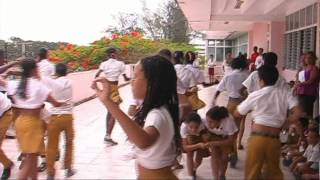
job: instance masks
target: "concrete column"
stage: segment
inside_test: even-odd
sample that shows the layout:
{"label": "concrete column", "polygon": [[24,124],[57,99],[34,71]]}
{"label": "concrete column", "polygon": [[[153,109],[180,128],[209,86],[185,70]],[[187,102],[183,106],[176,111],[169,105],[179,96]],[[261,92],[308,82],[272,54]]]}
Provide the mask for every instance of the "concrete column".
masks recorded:
{"label": "concrete column", "polygon": [[269,25],[270,29],[268,34],[269,36],[268,41],[269,39],[269,50],[276,53],[278,56],[278,61],[277,68],[280,70],[282,70],[284,62],[284,49],[285,51],[284,44],[284,38],[285,26],[285,22],[270,22]]}

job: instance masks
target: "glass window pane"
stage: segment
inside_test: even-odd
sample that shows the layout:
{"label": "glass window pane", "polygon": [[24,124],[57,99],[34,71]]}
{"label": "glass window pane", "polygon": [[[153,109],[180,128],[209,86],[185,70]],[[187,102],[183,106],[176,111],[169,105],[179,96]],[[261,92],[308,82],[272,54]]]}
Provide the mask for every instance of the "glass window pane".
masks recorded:
{"label": "glass window pane", "polygon": [[232,48],[225,48],[225,59],[228,53],[232,53],[230,54],[234,53],[232,52]]}
{"label": "glass window pane", "polygon": [[226,40],[225,42],[225,46],[232,46],[232,41],[230,40]]}
{"label": "glass window pane", "polygon": [[223,49],[225,48],[217,48],[216,51],[216,61],[223,61],[224,57]]}
{"label": "glass window pane", "polygon": [[216,46],[224,46],[224,41],[222,40],[216,40]]}
{"label": "glass window pane", "polygon": [[293,21],[294,22],[293,14],[292,14],[290,15],[289,16],[289,24],[290,22],[289,26],[289,30],[292,30],[294,25]]}
{"label": "glass window pane", "polygon": [[210,55],[216,56],[215,55],[215,48],[213,47],[208,47],[208,57],[210,57]]}
{"label": "glass window pane", "polygon": [[289,16],[286,16],[286,21],[285,19],[286,23],[286,31],[290,30],[289,29]]}
{"label": "glass window pane", "polygon": [[215,41],[213,40],[209,40],[208,45],[210,46],[214,46],[215,45]]}

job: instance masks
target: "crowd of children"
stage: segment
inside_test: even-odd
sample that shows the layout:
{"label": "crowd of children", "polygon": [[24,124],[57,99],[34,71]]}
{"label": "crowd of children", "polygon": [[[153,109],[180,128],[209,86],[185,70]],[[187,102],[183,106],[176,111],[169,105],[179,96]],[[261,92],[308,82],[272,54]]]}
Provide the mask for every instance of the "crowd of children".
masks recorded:
{"label": "crowd of children", "polygon": [[[91,86],[102,103],[107,109],[105,142],[110,145],[118,144],[110,137],[116,120],[124,131],[133,147],[137,164],[138,179],[178,179],[172,170],[183,168],[183,164],[178,157],[185,153],[187,172],[193,179],[197,179],[197,170],[201,165],[203,158],[210,158],[213,178],[219,180],[227,179],[226,174],[229,160],[232,168],[236,166],[238,149],[243,149],[242,140],[247,113],[251,113],[252,120],[250,134],[246,148],[244,179],[284,179],[279,164],[282,156],[284,165],[290,168],[297,179],[319,179],[320,140],[319,135],[319,117],[312,118],[313,112],[310,108],[316,97],[315,89],[319,82],[319,70],[314,66],[316,58],[311,52],[306,54],[302,74],[297,74],[297,81],[288,85],[277,69],[277,55],[271,51],[263,54],[263,49],[255,50],[254,59],[258,59],[259,63],[251,65],[254,71],[250,73],[248,60],[243,55],[227,61],[232,70],[218,83],[208,110],[202,118],[197,111],[207,105],[198,96],[199,88],[213,85],[213,80],[210,76],[210,83],[206,82],[204,74],[195,63],[197,55],[193,52],[171,51],[163,48],[157,55],[144,58],[135,65],[134,74],[131,80],[133,98],[127,113],[123,112],[118,105],[122,102],[118,89],[119,79],[121,75],[128,81],[125,71],[125,64],[117,59],[117,49],[109,47],[106,51],[106,60],[100,66]],[[43,171],[47,168],[47,179],[55,179],[55,161],[59,153],[59,135],[64,131],[66,141],[64,167],[68,178],[76,172],[72,169],[74,129],[72,110],[72,83],[67,77],[67,67],[63,64],[54,65],[47,60],[48,50],[40,49],[37,60],[26,59],[0,68],[3,78],[0,79],[0,86],[5,92],[0,94],[0,145],[10,124],[14,123],[18,142],[23,161],[18,179],[37,178],[37,166],[38,156],[42,155],[43,162],[39,170]],[[9,179],[13,163],[0,149],[0,161],[4,167],[2,179]],[[217,99],[222,91],[227,91],[228,99],[226,107],[218,105]],[[21,71],[5,71],[15,65],[20,65]],[[19,80],[12,81],[5,78],[11,75],[20,76]],[[214,66],[210,64],[210,75],[214,74]],[[102,72],[105,76],[99,77]]]}

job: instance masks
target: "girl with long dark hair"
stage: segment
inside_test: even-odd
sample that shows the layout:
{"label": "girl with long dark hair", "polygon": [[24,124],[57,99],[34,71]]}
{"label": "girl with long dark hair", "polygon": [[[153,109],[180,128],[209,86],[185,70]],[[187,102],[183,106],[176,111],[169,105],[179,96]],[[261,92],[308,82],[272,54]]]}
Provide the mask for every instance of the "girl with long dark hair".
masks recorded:
{"label": "girl with long dark hair", "polygon": [[17,179],[37,179],[37,161],[39,153],[43,152],[44,150],[43,142],[44,134],[42,126],[43,124],[40,118],[40,113],[44,105],[45,100],[46,101],[51,103],[55,106],[59,106],[63,104],[58,102],[50,95],[50,90],[45,87],[39,80],[39,74],[37,65],[34,60],[26,59],[21,64],[22,72],[20,81],[10,81],[7,83],[8,91],[8,95],[12,96],[13,103],[13,107],[18,111],[18,117],[15,121],[15,125],[18,143],[21,151],[25,156],[24,160],[24,164]]}
{"label": "girl with long dark hair", "polygon": [[[175,70],[171,62],[161,56],[157,55],[142,59],[135,69],[134,73],[135,77],[132,81],[132,90],[134,98],[143,100],[141,108],[135,116],[133,121],[110,99],[111,85],[106,78],[98,78],[93,82],[92,86],[101,101],[112,115],[116,118],[132,143],[136,144],[138,179],[178,179],[170,169],[175,160],[176,155],[181,145],[181,137],[179,131],[179,114],[177,90],[177,78]],[[98,84],[102,85],[102,89],[98,87]]]}

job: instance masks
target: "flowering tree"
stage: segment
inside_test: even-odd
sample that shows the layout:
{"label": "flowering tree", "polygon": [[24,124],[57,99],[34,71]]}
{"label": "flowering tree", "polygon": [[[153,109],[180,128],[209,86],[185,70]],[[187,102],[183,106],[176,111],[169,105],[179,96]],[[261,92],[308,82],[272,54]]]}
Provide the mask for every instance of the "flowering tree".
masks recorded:
{"label": "flowering tree", "polygon": [[177,50],[186,51],[193,51],[196,49],[191,45],[183,43],[173,43],[169,41],[157,40],[152,40],[144,38],[142,33],[134,32],[130,32],[132,33],[122,35],[116,34],[112,34],[111,37],[104,37],[94,42],[89,46],[78,46],[70,44],[66,45],[61,45],[58,50],[50,51],[49,59],[53,62],[56,63],[62,62],[67,64],[71,71],[82,71],[87,70],[94,69],[98,68],[99,64],[105,59],[105,50],[110,47],[118,48],[119,52],[119,59],[127,63],[135,63],[144,57],[157,53],[160,49],[165,48],[169,49],[173,51]]}

